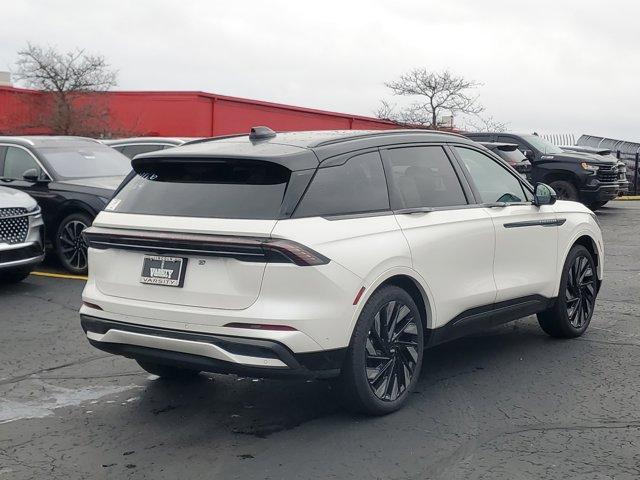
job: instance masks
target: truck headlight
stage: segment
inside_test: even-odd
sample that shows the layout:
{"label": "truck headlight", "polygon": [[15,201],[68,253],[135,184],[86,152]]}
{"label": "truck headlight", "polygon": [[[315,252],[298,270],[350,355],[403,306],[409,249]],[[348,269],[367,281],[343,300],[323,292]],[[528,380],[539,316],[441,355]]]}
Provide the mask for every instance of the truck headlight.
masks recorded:
{"label": "truck headlight", "polygon": [[599,169],[599,167],[595,165],[590,164],[585,162],[581,162],[581,167],[585,170],[592,172],[597,172]]}

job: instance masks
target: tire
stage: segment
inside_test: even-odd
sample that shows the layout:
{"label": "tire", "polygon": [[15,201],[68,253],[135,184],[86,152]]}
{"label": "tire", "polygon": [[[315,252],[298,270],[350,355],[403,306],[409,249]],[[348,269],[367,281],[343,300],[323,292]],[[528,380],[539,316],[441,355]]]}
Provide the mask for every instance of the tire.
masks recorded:
{"label": "tire", "polygon": [[164,379],[188,379],[197,377],[200,372],[199,371],[170,366],[156,363],[136,360],[140,367],[149,373],[150,373]]}
{"label": "tire", "polygon": [[571,183],[567,181],[561,180],[560,180],[549,183],[556,193],[559,200],[567,200],[579,202],[579,194],[577,188]]}
{"label": "tire", "polygon": [[[423,356],[424,340],[424,332],[420,313],[412,297],[402,288],[390,285],[381,288],[372,295],[359,316],[338,382],[345,403],[350,410],[370,415],[384,415],[399,409],[406,401],[418,380]],[[389,318],[395,327],[388,332]],[[393,341],[389,342],[391,336]]]}
{"label": "tire", "polygon": [[609,201],[604,201],[606,202],[597,202],[590,205],[589,204],[589,208],[593,211],[594,211],[603,207]]}
{"label": "tire", "polygon": [[23,280],[28,277],[32,270],[32,267],[25,267],[21,268],[13,268],[8,270],[4,270],[0,271],[0,283],[5,284],[17,283]]}
{"label": "tire", "polygon": [[85,213],[77,212],[65,217],[60,223],[57,229],[54,241],[55,252],[62,266],[68,271],[75,274],[86,274],[88,269],[87,258],[87,247],[81,235],[82,231],[91,225],[92,221],[91,217]]}
{"label": "tire", "polygon": [[580,336],[586,331],[591,320],[598,291],[596,266],[591,254],[583,245],[574,245],[568,255],[563,268],[558,297],[552,307],[538,314],[538,321],[543,331],[552,337],[561,338],[572,338]]}

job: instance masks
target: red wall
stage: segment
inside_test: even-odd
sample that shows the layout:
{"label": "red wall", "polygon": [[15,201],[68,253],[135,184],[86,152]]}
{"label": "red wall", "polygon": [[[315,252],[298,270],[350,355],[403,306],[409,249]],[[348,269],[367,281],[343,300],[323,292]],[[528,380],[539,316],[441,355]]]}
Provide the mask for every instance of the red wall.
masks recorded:
{"label": "red wall", "polygon": [[[108,92],[100,95],[108,107],[110,120],[110,133],[115,136],[132,135],[171,136],[209,136],[248,132],[252,126],[265,125],[279,131],[330,129],[380,129],[397,128],[394,124],[373,118],[343,114],[199,92]],[[0,87],[0,133],[22,134],[49,133],[41,125],[41,119],[51,105],[51,99],[47,93],[9,87]]]}

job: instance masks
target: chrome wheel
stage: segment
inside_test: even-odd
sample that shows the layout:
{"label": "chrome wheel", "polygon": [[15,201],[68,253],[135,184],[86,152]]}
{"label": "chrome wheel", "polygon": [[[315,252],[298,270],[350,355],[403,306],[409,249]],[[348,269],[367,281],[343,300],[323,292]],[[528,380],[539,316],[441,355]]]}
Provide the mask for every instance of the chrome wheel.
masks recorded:
{"label": "chrome wheel", "polygon": [[579,329],[589,320],[593,310],[597,293],[595,273],[591,263],[585,256],[577,256],[569,269],[565,294],[567,315],[570,323],[574,328]]}
{"label": "chrome wheel", "polygon": [[64,225],[60,230],[59,237],[60,253],[67,264],[77,270],[83,270],[87,268],[87,246],[82,235],[83,230],[89,226],[80,220],[72,220]]}
{"label": "chrome wheel", "polygon": [[395,401],[409,386],[416,370],[419,353],[418,328],[416,323],[421,320],[415,317],[408,306],[399,301],[389,301],[376,314],[368,334],[365,349],[366,353],[365,364],[367,380],[371,389],[376,397],[384,401]]}

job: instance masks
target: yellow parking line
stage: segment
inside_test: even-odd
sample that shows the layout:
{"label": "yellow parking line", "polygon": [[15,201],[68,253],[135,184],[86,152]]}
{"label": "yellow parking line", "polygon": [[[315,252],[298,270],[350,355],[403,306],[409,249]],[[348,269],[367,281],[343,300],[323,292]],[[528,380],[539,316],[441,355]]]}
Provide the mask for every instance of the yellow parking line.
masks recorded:
{"label": "yellow parking line", "polygon": [[78,275],[66,274],[62,274],[46,272],[35,271],[30,273],[33,275],[46,277],[57,278],[71,279],[82,280],[87,280],[88,276]]}

